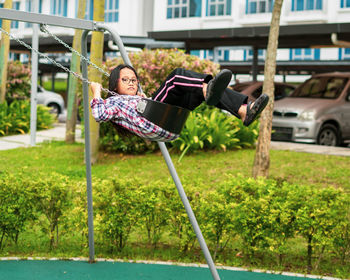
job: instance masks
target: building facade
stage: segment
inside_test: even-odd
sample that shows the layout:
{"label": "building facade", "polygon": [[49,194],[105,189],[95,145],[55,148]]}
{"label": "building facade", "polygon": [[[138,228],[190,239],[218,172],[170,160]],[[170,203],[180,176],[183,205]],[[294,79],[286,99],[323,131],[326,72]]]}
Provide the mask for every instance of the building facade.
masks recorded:
{"label": "building facade", "polygon": [[[113,27],[121,36],[147,36],[148,31],[165,31],[203,29],[234,28],[253,26],[266,26],[270,24],[274,0],[105,0],[105,23]],[[286,25],[328,23],[341,23],[350,22],[350,0],[284,0],[280,22],[281,26]],[[350,60],[350,48],[337,48],[280,49],[277,54],[277,60]],[[39,0],[39,13],[70,17],[77,17],[78,0]],[[218,55],[219,61],[250,61],[253,55],[250,47],[218,47]],[[32,32],[31,24],[23,22],[11,22],[11,33],[20,38],[30,37]],[[13,2],[13,9],[25,11],[32,11],[34,0],[21,0]],[[50,31],[58,35],[74,35],[74,29],[55,27],[49,27]],[[213,50],[198,50],[191,52],[203,58],[213,59]],[[87,0],[86,19],[93,19],[93,0]],[[260,49],[258,58],[263,60],[265,56],[265,49]],[[0,0],[1,8],[4,0]]]}

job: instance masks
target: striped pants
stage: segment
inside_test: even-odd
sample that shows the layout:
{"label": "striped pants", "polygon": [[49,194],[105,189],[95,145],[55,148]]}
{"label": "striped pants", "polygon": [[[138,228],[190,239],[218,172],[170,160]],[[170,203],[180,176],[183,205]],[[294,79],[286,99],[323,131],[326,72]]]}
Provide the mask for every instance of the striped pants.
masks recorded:
{"label": "striped pants", "polygon": [[[201,104],[205,100],[203,94],[203,83],[208,83],[214,76],[207,74],[203,74],[180,68],[176,68],[171,73],[162,84],[158,90],[153,94],[152,99],[161,102],[182,107],[191,110],[193,110]],[[244,95],[227,88],[216,107],[227,111],[239,118],[238,111],[241,105],[247,103],[248,97]]]}

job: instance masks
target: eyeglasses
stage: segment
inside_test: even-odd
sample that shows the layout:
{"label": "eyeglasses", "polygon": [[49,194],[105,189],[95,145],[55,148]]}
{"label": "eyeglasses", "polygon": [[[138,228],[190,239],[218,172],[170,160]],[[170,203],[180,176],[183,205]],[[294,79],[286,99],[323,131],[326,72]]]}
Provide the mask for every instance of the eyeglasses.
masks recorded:
{"label": "eyeglasses", "polygon": [[122,79],[121,77],[121,80],[123,83],[128,85],[131,81],[132,84],[137,84],[138,80],[134,78],[131,78],[131,79],[123,77]]}

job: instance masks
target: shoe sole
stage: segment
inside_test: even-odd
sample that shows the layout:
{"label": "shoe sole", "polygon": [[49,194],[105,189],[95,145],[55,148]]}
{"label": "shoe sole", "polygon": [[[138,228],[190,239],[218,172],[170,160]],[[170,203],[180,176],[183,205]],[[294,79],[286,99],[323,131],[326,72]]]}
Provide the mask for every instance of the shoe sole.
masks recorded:
{"label": "shoe sole", "polygon": [[[254,105],[253,108],[256,107],[260,108],[256,111],[255,117],[254,117],[248,122],[244,122],[244,125],[247,126],[248,126],[256,120],[260,115],[263,110],[264,110],[268,103],[269,99],[269,97],[265,94],[263,94],[256,100]],[[259,102],[257,105],[256,102]]]}
{"label": "shoe sole", "polygon": [[213,92],[210,97],[205,102],[209,105],[217,105],[221,98],[225,90],[229,84],[232,78],[232,73],[230,70],[224,69],[214,78],[217,79],[216,83],[211,90]]}

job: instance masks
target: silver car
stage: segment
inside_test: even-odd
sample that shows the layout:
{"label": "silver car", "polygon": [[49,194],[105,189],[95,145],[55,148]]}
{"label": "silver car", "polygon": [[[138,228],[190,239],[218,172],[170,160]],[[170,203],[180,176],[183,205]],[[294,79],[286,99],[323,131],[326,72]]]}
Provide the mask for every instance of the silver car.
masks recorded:
{"label": "silver car", "polygon": [[320,145],[336,146],[343,145],[346,141],[350,140],[350,73],[336,73],[316,74],[297,87],[290,97],[279,100],[275,102],[272,125],[272,140],[279,141],[289,141],[309,143],[316,143]]}
{"label": "silver car", "polygon": [[65,104],[64,105],[64,100],[61,95],[57,94],[57,93],[45,90],[45,89],[38,85],[37,94],[37,102],[38,104],[42,104],[48,107],[50,107],[50,112],[56,116],[58,117],[59,114],[63,113]]}

